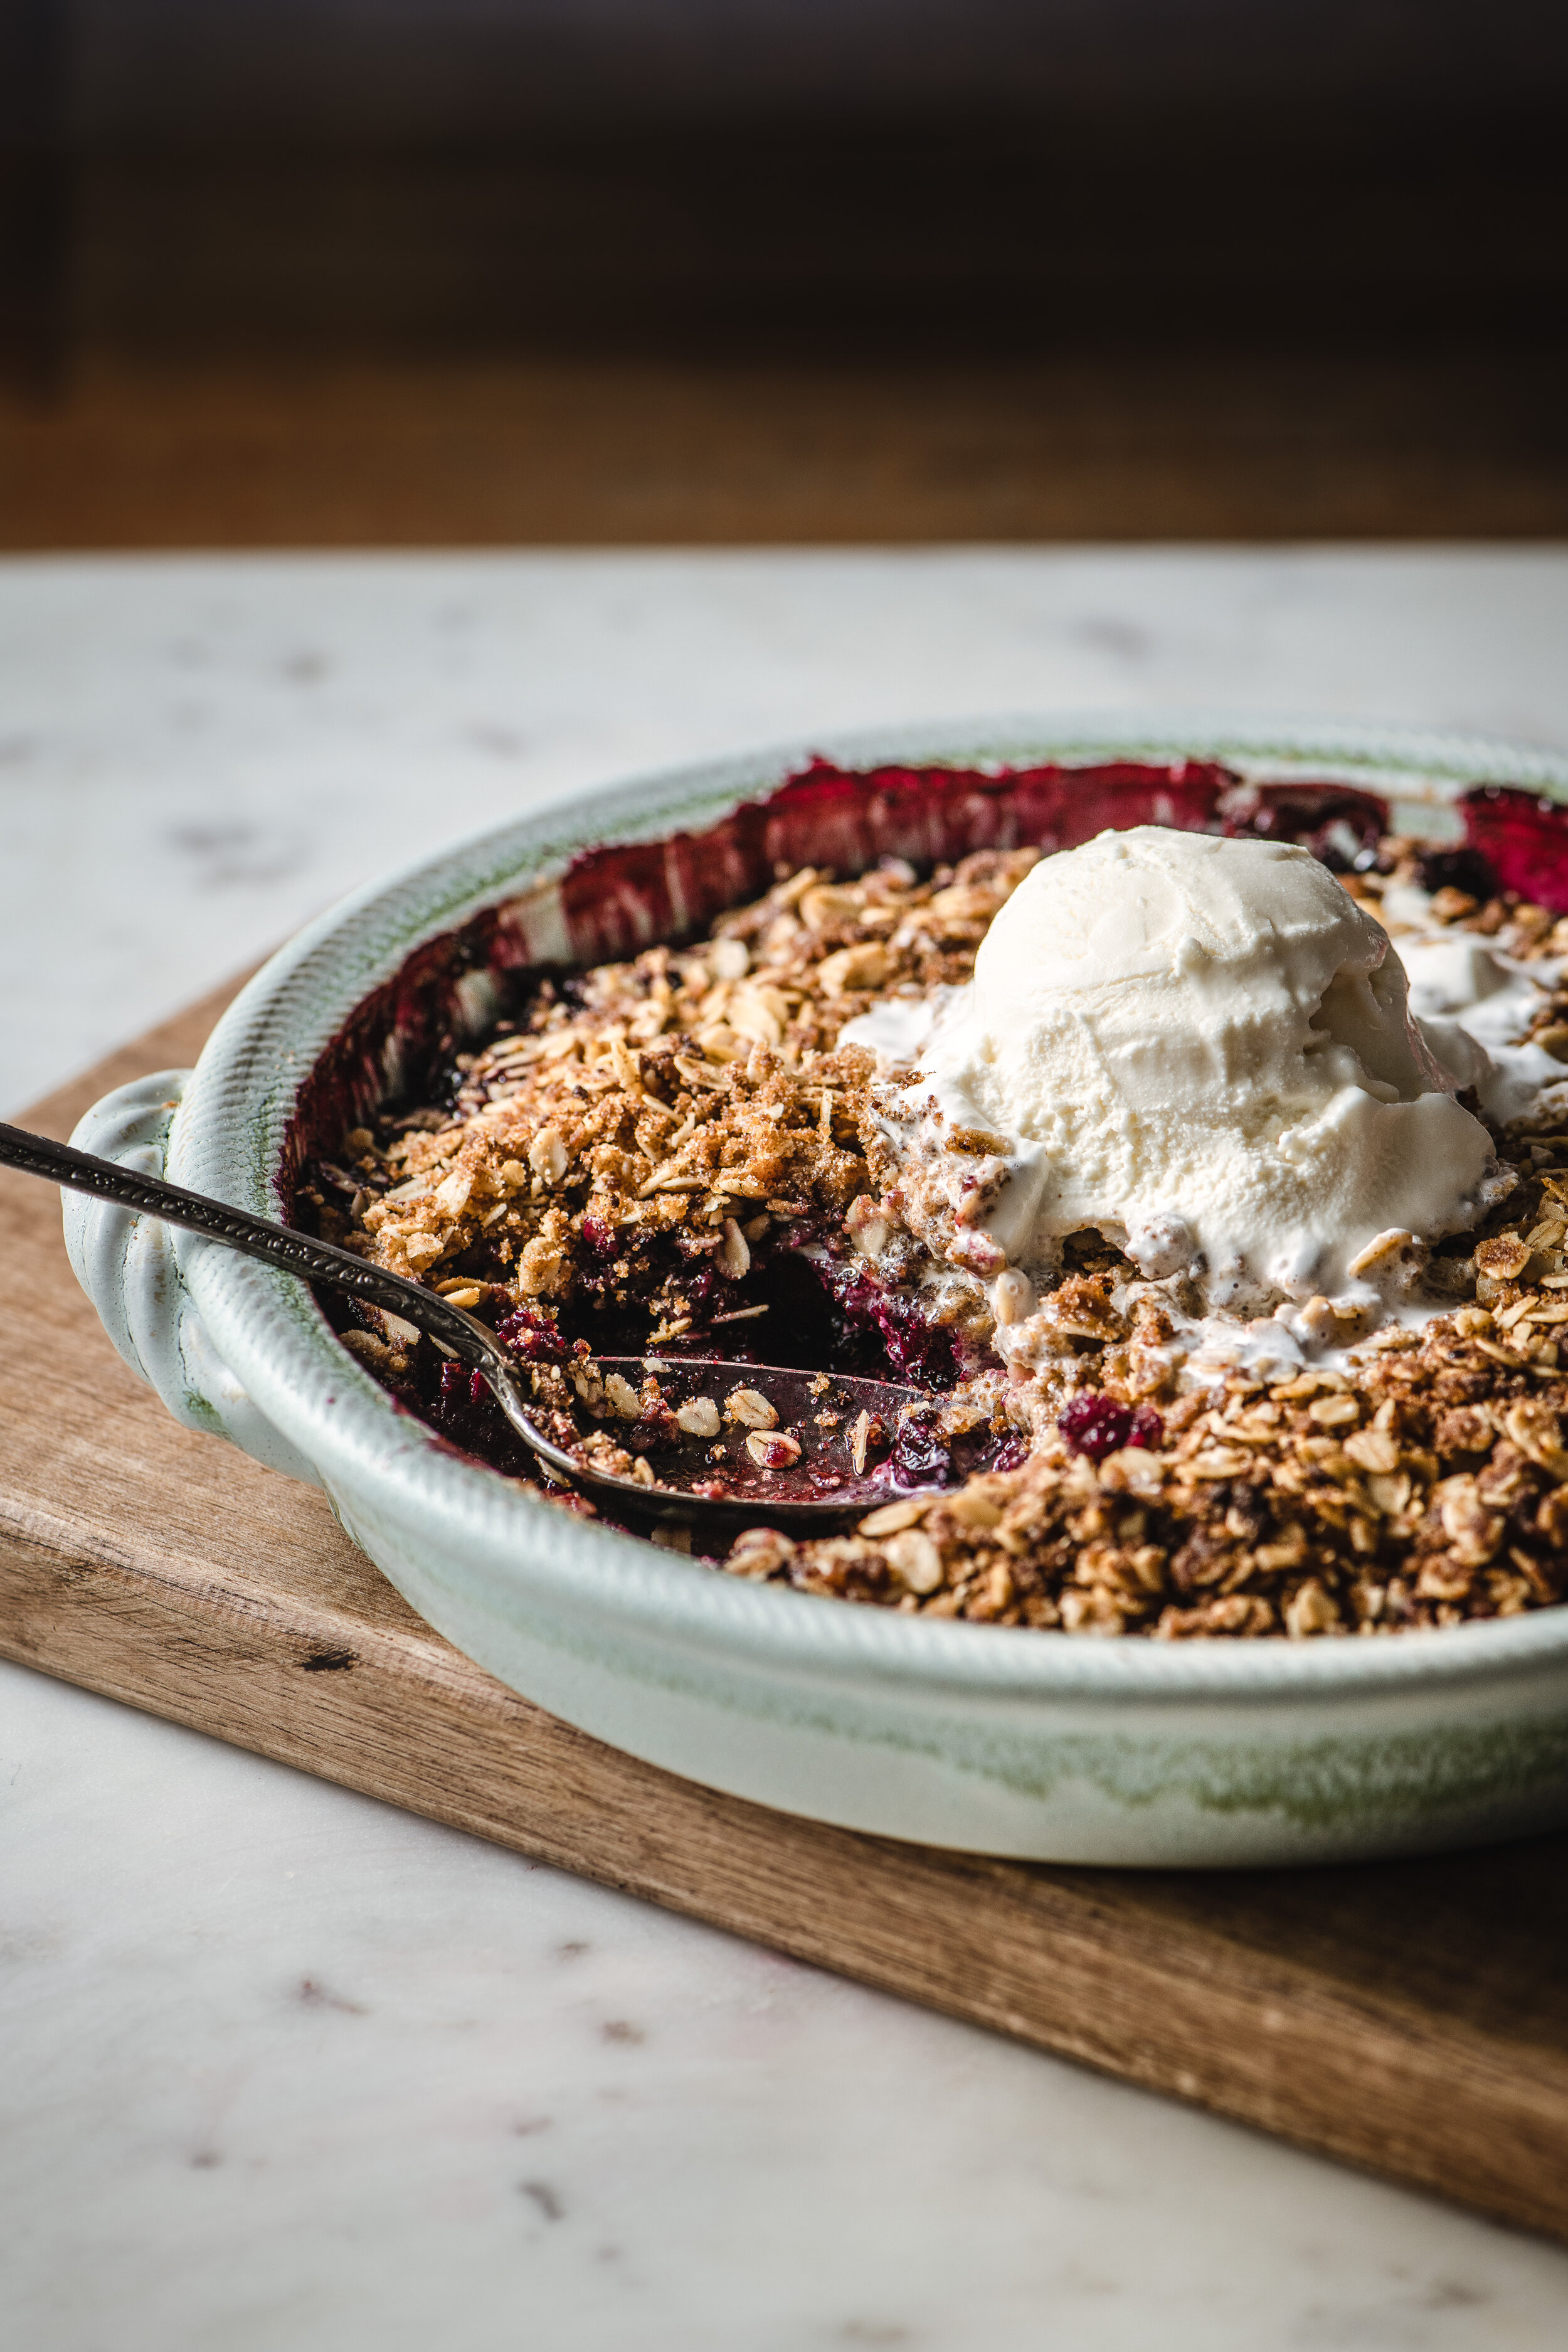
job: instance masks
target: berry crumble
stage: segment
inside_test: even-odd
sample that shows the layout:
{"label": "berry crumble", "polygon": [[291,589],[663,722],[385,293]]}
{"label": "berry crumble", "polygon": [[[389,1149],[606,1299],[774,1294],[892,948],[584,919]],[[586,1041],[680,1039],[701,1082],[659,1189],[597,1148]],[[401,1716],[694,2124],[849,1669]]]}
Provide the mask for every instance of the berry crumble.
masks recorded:
{"label": "berry crumble", "polygon": [[[688,941],[516,975],[499,1017],[306,1162],[296,1211],[327,1235],[492,1323],[545,1400],[587,1407],[600,1459],[653,1483],[673,1417],[654,1367],[639,1385],[598,1371],[600,1356],[698,1357],[884,1375],[925,1392],[892,1430],[858,1419],[829,1433],[858,1472],[881,1449],[889,1498],[844,1534],[798,1540],[758,1517],[720,1564],[726,1572],[912,1613],[1105,1635],[1304,1637],[1446,1626],[1557,1604],[1568,1590],[1568,1376],[1558,1332],[1568,1321],[1568,845],[1533,800],[1499,788],[1470,795],[1466,844],[1395,834],[1381,803],[1349,787],[1264,786],[1192,769],[1144,772],[1129,823],[1276,849],[1304,881],[1406,962],[1417,1034],[1441,1059],[1436,1078],[1359,1081],[1367,1112],[1466,1113],[1475,1149],[1455,1219],[1393,1226],[1359,1244],[1322,1289],[1244,1264],[1222,1284],[1220,1253],[1175,1220],[1176,1244],[1110,1216],[1013,1245],[1003,1210],[1021,1167],[1018,1137],[964,1097],[920,1092],[933,1014],[966,1005],[982,944],[1041,861],[1085,851],[1050,835],[943,859],[885,854],[864,868],[798,863]],[[453,1444],[581,1513],[595,1507],[542,1476],[477,1380],[395,1318],[343,1307],[342,1337],[371,1371]],[[742,1378],[679,1407],[679,1430],[783,1464],[798,1445]]]}

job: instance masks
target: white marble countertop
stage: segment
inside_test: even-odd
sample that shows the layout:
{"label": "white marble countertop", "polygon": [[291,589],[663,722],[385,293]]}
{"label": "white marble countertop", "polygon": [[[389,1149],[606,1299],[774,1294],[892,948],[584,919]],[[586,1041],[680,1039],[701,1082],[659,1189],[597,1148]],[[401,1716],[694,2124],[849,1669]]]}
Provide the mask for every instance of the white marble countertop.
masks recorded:
{"label": "white marble countertop", "polygon": [[[1568,2255],[921,2012],[59,1685],[0,1670],[0,2303],[6,2343],[54,2352],[481,2352],[515,2342],[565,2352],[808,2352],[809,2347],[907,2346],[919,2352],[1543,2351],[1563,2342]],[[1568,552],[1525,551],[1014,551],[27,562],[0,564],[0,1104],[10,1108],[257,955],[340,890],[449,835],[631,766],[853,724],[990,709],[1190,706],[1437,722],[1568,743]]]}

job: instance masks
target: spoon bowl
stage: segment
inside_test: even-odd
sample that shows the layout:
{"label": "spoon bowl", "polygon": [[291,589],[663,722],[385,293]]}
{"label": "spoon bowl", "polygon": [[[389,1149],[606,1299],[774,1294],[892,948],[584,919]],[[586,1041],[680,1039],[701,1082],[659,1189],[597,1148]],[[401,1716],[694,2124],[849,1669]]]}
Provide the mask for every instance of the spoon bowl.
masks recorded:
{"label": "spoon bowl", "polygon": [[[590,1356],[586,1352],[549,1369],[531,1368],[532,1394],[519,1412],[496,1391],[509,1418],[550,1470],[613,1497],[626,1515],[713,1530],[757,1524],[819,1530],[855,1518],[904,1495],[940,1486],[949,1460],[944,1446],[931,1447],[928,1425],[937,1403],[927,1391],[868,1377],[704,1358]],[[984,1429],[964,1440],[964,1469],[984,1468],[998,1438]],[[513,1390],[530,1385],[530,1367],[507,1375]],[[586,1442],[579,1424],[591,1417]]]}

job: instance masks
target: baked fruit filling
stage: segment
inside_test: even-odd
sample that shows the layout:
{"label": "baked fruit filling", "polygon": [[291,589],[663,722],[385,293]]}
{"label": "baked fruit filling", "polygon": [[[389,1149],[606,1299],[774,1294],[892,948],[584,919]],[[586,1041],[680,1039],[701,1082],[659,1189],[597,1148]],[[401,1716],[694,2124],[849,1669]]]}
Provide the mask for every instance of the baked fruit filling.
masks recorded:
{"label": "baked fruit filling", "polygon": [[[1342,789],[1243,785],[1184,804],[1185,770],[1157,800],[1142,790],[1135,824],[1064,847],[989,846],[944,861],[886,855],[861,872],[798,864],[690,942],[519,976],[501,1018],[307,1164],[299,1206],[323,1232],[491,1322],[547,1401],[590,1398],[600,1459],[654,1479],[672,1420],[654,1368],[639,1388],[595,1377],[599,1356],[714,1357],[898,1377],[930,1397],[895,1428],[845,1427],[847,1458],[883,1449],[890,1499],[847,1534],[799,1541],[767,1525],[765,1505],[721,1565],[729,1572],[910,1612],[1100,1634],[1310,1636],[1442,1626],[1556,1604],[1568,1586],[1568,1380],[1557,1337],[1568,1316],[1568,927],[1555,821],[1508,793],[1478,801],[1466,845],[1396,835],[1370,796]],[[453,1443],[518,1479],[540,1476],[480,1384],[407,1327],[368,1314],[342,1335],[374,1373]],[[743,1381],[708,1402],[718,1492],[729,1447],[790,1444],[758,1423]]]}

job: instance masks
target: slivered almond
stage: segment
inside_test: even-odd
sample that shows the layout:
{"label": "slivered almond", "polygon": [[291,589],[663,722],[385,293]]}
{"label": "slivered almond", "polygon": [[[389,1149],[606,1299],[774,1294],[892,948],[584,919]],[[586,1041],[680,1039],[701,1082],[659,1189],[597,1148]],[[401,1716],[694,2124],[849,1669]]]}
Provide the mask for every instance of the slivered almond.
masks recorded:
{"label": "slivered almond", "polygon": [[1412,1491],[1412,1481],[1407,1472],[1396,1471],[1389,1475],[1376,1474],[1370,1475],[1367,1482],[1369,1495],[1381,1513],[1394,1517],[1403,1512],[1408,1504]]}
{"label": "slivered almond", "polygon": [[1251,1465],[1251,1456],[1242,1449],[1232,1447],[1215,1447],[1200,1452],[1181,1464],[1180,1467],[1193,1477],[1205,1481],[1230,1478],[1247,1470]]}
{"label": "slivered almond", "polygon": [[759,1431],[776,1429],[779,1417],[775,1408],[768,1399],[754,1389],[741,1386],[731,1391],[726,1401],[725,1412],[729,1418],[751,1429]]}
{"label": "slivered almond", "polygon": [[1352,1276],[1361,1275],[1397,1255],[1415,1240],[1414,1234],[1404,1229],[1391,1229],[1375,1235],[1350,1263],[1349,1271]]}
{"label": "slivered almond", "polygon": [[808,929],[815,933],[825,932],[839,923],[854,921],[859,914],[863,894],[831,885],[816,885],[802,895],[800,912]]}
{"label": "slivered almond", "polygon": [[1532,1400],[1520,1400],[1510,1408],[1504,1421],[1504,1431],[1510,1441],[1560,1484],[1568,1483],[1568,1452],[1563,1445],[1561,1423],[1558,1414],[1544,1403]]}
{"label": "slivered almond", "polygon": [[636,1056],[621,1037],[611,1039],[609,1058],[616,1079],[624,1090],[640,1097],[644,1091],[640,1069]]}
{"label": "slivered almond", "polygon": [[1027,1319],[1034,1305],[1034,1291],[1028,1276],[1016,1267],[1006,1267],[997,1276],[992,1288],[993,1309],[998,1327],[1005,1328]]}
{"label": "slivered almond", "polygon": [[1299,1374],[1285,1381],[1271,1384],[1268,1392],[1270,1399],[1276,1402],[1289,1402],[1311,1396],[1321,1391],[1343,1391],[1349,1384],[1340,1375],[1315,1370]]}
{"label": "slivered almond", "polygon": [[858,1252],[868,1260],[875,1260],[885,1247],[891,1231],[890,1223],[871,1196],[861,1194],[852,1202],[846,1216],[846,1227]]}
{"label": "slivered almond", "polygon": [[718,981],[734,982],[743,977],[750,965],[750,953],[745,942],[738,939],[726,937],[710,942],[703,951],[705,961]]}
{"label": "slivered almond", "polygon": [[1254,1556],[1259,1567],[1268,1571],[1286,1570],[1300,1565],[1306,1559],[1309,1549],[1304,1530],[1299,1523],[1291,1522],[1286,1527],[1278,1541],[1258,1547]]}
{"label": "slivered almond", "polygon": [[842,950],[824,960],[817,969],[821,984],[829,996],[838,996],[850,989],[880,987],[889,975],[888,951],[881,942],[873,940]]}
{"label": "slivered almond", "polygon": [[789,1433],[778,1431],[752,1430],[745,1440],[747,1454],[761,1467],[776,1470],[792,1466],[800,1457],[802,1449],[799,1441]]}
{"label": "slivered almond", "polygon": [[1370,1473],[1387,1474],[1397,1470],[1399,1463],[1398,1446],[1389,1432],[1375,1430],[1357,1430],[1343,1440],[1344,1452],[1360,1468]]}
{"label": "slivered almond", "polygon": [[858,1533],[872,1538],[892,1535],[917,1525],[931,1507],[931,1498],[910,1498],[897,1501],[879,1507],[858,1523]]}
{"label": "slivered almond", "polygon": [[944,1507],[948,1514],[962,1526],[979,1530],[985,1530],[999,1525],[1004,1515],[1001,1507],[987,1495],[972,1486],[958,1491],[945,1500]]}
{"label": "slivered almond", "polygon": [[1283,1612],[1287,1634],[1293,1639],[1301,1639],[1324,1633],[1340,1622],[1337,1604],[1316,1580],[1309,1580],[1289,1601]]}
{"label": "slivered almond", "polygon": [[532,1172],[546,1187],[552,1187],[560,1182],[569,1165],[569,1157],[563,1137],[553,1126],[547,1126],[534,1137],[529,1147],[528,1160]]}
{"label": "slivered almond", "polygon": [[736,990],[727,1014],[729,1027],[739,1035],[773,1048],[779,1045],[792,1011],[789,1003],[777,989],[750,982]]}
{"label": "slivered almond", "polygon": [[751,1252],[743,1234],[736,1221],[731,1217],[725,1219],[722,1227],[723,1238],[719,1254],[721,1265],[731,1279],[738,1280],[743,1277],[749,1270],[751,1263]]}
{"label": "slivered almond", "polygon": [[889,1537],[882,1547],[884,1554],[909,1591],[923,1597],[936,1591],[942,1581],[942,1552],[930,1536],[913,1528]]}
{"label": "slivered almond", "polygon": [[675,1066],[679,1074],[690,1085],[705,1090],[723,1092],[727,1090],[727,1082],[721,1071],[708,1066],[690,1056],[678,1055],[675,1058]]}

